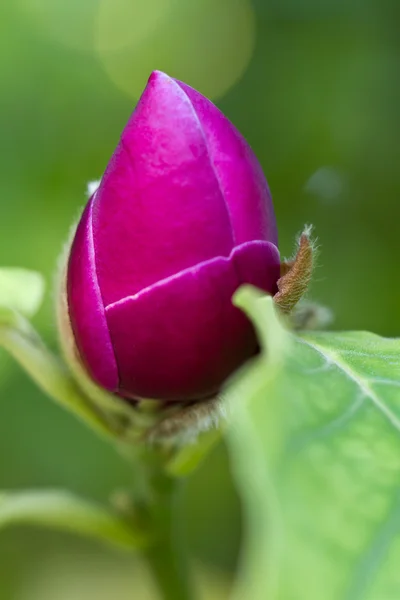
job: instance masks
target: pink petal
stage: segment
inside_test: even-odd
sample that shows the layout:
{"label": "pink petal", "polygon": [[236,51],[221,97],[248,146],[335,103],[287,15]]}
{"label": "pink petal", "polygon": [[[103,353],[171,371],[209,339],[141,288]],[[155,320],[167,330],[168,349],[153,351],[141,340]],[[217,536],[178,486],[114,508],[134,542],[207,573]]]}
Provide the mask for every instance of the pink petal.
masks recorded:
{"label": "pink petal", "polygon": [[234,292],[241,283],[251,283],[271,293],[275,292],[277,279],[279,275],[279,254],[275,246],[267,242],[246,243],[234,250],[229,258],[216,258],[166,279],[136,294],[107,307],[107,318],[118,362],[120,377],[120,392],[128,397],[143,397],[167,400],[191,400],[204,398],[216,392],[224,380],[244,361],[257,351],[257,341],[253,328],[243,313],[232,305],[231,298]]}
{"label": "pink petal", "polygon": [[105,304],[117,301],[182,270],[218,256],[228,256],[234,245],[230,216],[209,153],[202,127],[188,97],[174,80],[161,73],[153,73],[137,107],[124,131],[119,145],[109,164],[96,196],[93,214],[94,240],[96,250],[98,278]]}
{"label": "pink petal", "polygon": [[81,358],[90,374],[98,384],[111,391],[115,391],[118,386],[118,373],[117,366],[106,319],[104,307],[97,278],[93,243],[92,226],[92,214],[93,198],[87,206],[78,227],[69,258],[67,286],[69,312],[72,327]]}
{"label": "pink petal", "polygon": [[277,245],[277,229],[272,200],[266,178],[256,157],[249,145],[240,133],[215,105],[195,90],[182,82],[178,82],[190,100],[202,126],[210,156],[212,162],[223,192],[224,198],[228,206],[237,245],[256,239],[270,241]]}

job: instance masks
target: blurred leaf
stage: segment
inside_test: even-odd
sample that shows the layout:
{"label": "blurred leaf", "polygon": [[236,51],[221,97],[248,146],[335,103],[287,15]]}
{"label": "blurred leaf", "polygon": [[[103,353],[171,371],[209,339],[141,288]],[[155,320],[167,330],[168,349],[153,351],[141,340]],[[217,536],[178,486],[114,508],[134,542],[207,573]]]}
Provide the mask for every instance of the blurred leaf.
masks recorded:
{"label": "blurred leaf", "polygon": [[208,431],[201,433],[196,440],[188,443],[184,445],[174,452],[172,458],[166,463],[166,469],[169,474],[174,477],[185,477],[189,475],[196,469],[218,442],[221,438],[221,427],[214,427]]}
{"label": "blurred leaf", "polygon": [[[241,571],[234,598],[248,597],[254,600],[380,600],[399,597],[400,523],[400,340],[382,338],[366,332],[303,334],[292,338],[292,344],[286,347],[283,368],[275,369],[272,378],[268,359],[274,354],[274,338],[269,335],[267,322],[276,320],[272,311],[267,309],[261,317],[259,299],[243,303],[261,332],[260,318],[264,319],[266,334],[261,336],[264,352],[251,374],[247,371],[240,377],[241,393],[250,403],[238,405],[235,422],[228,439],[232,456],[232,464],[245,508],[246,537]],[[233,386],[226,391],[228,398],[238,393]]]}
{"label": "blurred leaf", "polygon": [[77,385],[63,362],[48,349],[30,323],[15,311],[7,309],[2,312],[0,308],[0,345],[8,351],[38,385],[41,389],[65,408],[70,411],[103,436],[112,437],[113,433],[103,417],[91,404]]}
{"label": "blurred leaf", "polygon": [[[232,405],[233,422],[227,433],[227,439],[231,454],[231,465],[243,503],[244,523],[244,538],[239,575],[233,594],[234,600],[249,598],[253,600],[274,598],[280,565],[281,547],[280,523],[277,518],[277,500],[269,466],[280,452],[282,443],[282,410],[284,406],[275,401],[275,385],[285,364],[285,357],[290,347],[290,338],[275,314],[272,298],[263,295],[257,290],[247,286],[239,289],[233,300],[252,319],[263,345],[263,354],[242,369],[224,392],[226,402]],[[256,431],[254,420],[263,432]],[[265,449],[264,443],[267,439],[269,443]],[[268,418],[271,411],[274,418]]]}
{"label": "blurred leaf", "polygon": [[29,491],[25,492],[6,492],[0,494],[0,529],[13,525],[32,525],[69,532],[92,538],[111,545],[128,549],[132,549],[143,546],[145,538],[143,533],[111,511],[81,499],[68,492],[60,491]]}
{"label": "blurred leaf", "polygon": [[35,314],[40,307],[43,297],[45,288],[44,279],[39,273],[18,268],[12,268],[2,267],[0,270],[0,323],[7,315],[7,308],[15,310],[26,316],[31,316]]}

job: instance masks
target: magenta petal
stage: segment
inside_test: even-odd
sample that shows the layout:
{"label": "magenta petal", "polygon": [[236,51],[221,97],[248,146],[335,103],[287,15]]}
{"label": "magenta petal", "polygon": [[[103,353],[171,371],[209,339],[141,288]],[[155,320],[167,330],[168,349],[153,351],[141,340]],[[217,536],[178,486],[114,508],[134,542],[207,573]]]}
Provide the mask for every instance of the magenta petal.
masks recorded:
{"label": "magenta petal", "polygon": [[96,382],[110,391],[115,391],[118,386],[118,371],[107,323],[102,298],[97,279],[93,244],[92,225],[92,211],[93,199],[87,206],[78,227],[71,250],[68,268],[67,288],[69,312],[72,327],[81,357],[88,371]]}
{"label": "magenta petal", "polygon": [[103,387],[129,398],[146,397],[170,400],[199,400],[217,392],[226,378],[257,350],[257,340],[252,326],[243,313],[232,305],[231,297],[240,284],[250,283],[272,294],[276,292],[280,269],[276,225],[270,193],[260,165],[248,144],[236,129],[212,103],[190,87],[156,71],[151,77],[111,159],[99,187],[84,213],[72,247],[68,270],[68,298],[71,321],[78,349],[90,374]]}
{"label": "magenta petal", "polygon": [[214,104],[195,90],[182,82],[178,82],[190,100],[201,124],[214,168],[222,188],[225,200],[229,208],[231,220],[235,234],[235,245],[256,239],[270,241],[277,246],[277,230],[272,200],[268,185],[261,167],[255,155],[247,142],[233,125]]}
{"label": "magenta petal", "polygon": [[229,258],[217,258],[180,273],[154,285],[134,296],[107,307],[107,318],[118,362],[120,377],[120,392],[126,396],[154,398],[168,400],[191,400],[204,398],[216,392],[224,380],[246,359],[256,352],[257,342],[253,328],[243,313],[232,305],[231,298],[234,292],[241,283],[251,283],[273,294],[279,273],[279,253],[273,245],[267,242],[248,243],[235,249]]}
{"label": "magenta petal", "polygon": [[120,144],[109,164],[96,195],[93,218],[98,277],[105,305],[117,301],[178,272],[218,256],[228,256],[234,245],[230,215],[213,166],[201,124],[187,95],[175,81],[162,73],[154,72],[122,136]]}
{"label": "magenta petal", "polygon": [[232,260],[239,280],[241,284],[250,284],[267,292],[271,295],[275,295],[278,291],[277,286],[277,282],[280,276],[280,257],[279,252],[276,246],[269,242],[255,241],[243,244],[235,249],[232,254]]}

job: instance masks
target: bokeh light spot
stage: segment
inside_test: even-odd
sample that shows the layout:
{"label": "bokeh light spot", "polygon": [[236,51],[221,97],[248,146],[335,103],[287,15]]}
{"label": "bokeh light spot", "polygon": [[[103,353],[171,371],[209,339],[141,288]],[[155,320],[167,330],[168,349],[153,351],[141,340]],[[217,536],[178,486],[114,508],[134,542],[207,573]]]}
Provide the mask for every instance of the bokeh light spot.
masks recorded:
{"label": "bokeh light spot", "polygon": [[129,52],[129,48],[144,42],[155,33],[158,27],[162,26],[163,19],[170,12],[172,0],[100,0],[98,13],[95,26],[96,35],[95,42],[97,51],[101,54],[106,54],[125,50]]}
{"label": "bokeh light spot", "polygon": [[108,75],[119,88],[136,99],[141,94],[151,70],[158,69],[186,82],[213,99],[220,97],[242,76],[252,56],[255,39],[255,16],[250,0],[102,0],[99,12],[95,39],[96,49]]}
{"label": "bokeh light spot", "polygon": [[305,186],[305,191],[317,197],[322,201],[332,203],[338,200],[346,190],[347,184],[344,174],[336,168],[328,166],[323,166],[314,172],[308,180]]}

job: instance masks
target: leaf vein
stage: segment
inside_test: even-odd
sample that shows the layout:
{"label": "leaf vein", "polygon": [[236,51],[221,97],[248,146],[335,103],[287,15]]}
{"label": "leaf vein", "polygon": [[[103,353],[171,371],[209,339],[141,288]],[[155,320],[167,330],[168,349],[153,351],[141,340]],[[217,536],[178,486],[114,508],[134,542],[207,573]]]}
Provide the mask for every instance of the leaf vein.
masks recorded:
{"label": "leaf vein", "polygon": [[383,403],[369,384],[369,380],[355,371],[341,359],[340,354],[332,350],[323,347],[316,343],[303,338],[297,338],[299,342],[312,348],[327,360],[337,367],[346,376],[355,383],[372,402],[375,406],[387,419],[397,432],[400,432],[400,421],[394,413]]}

